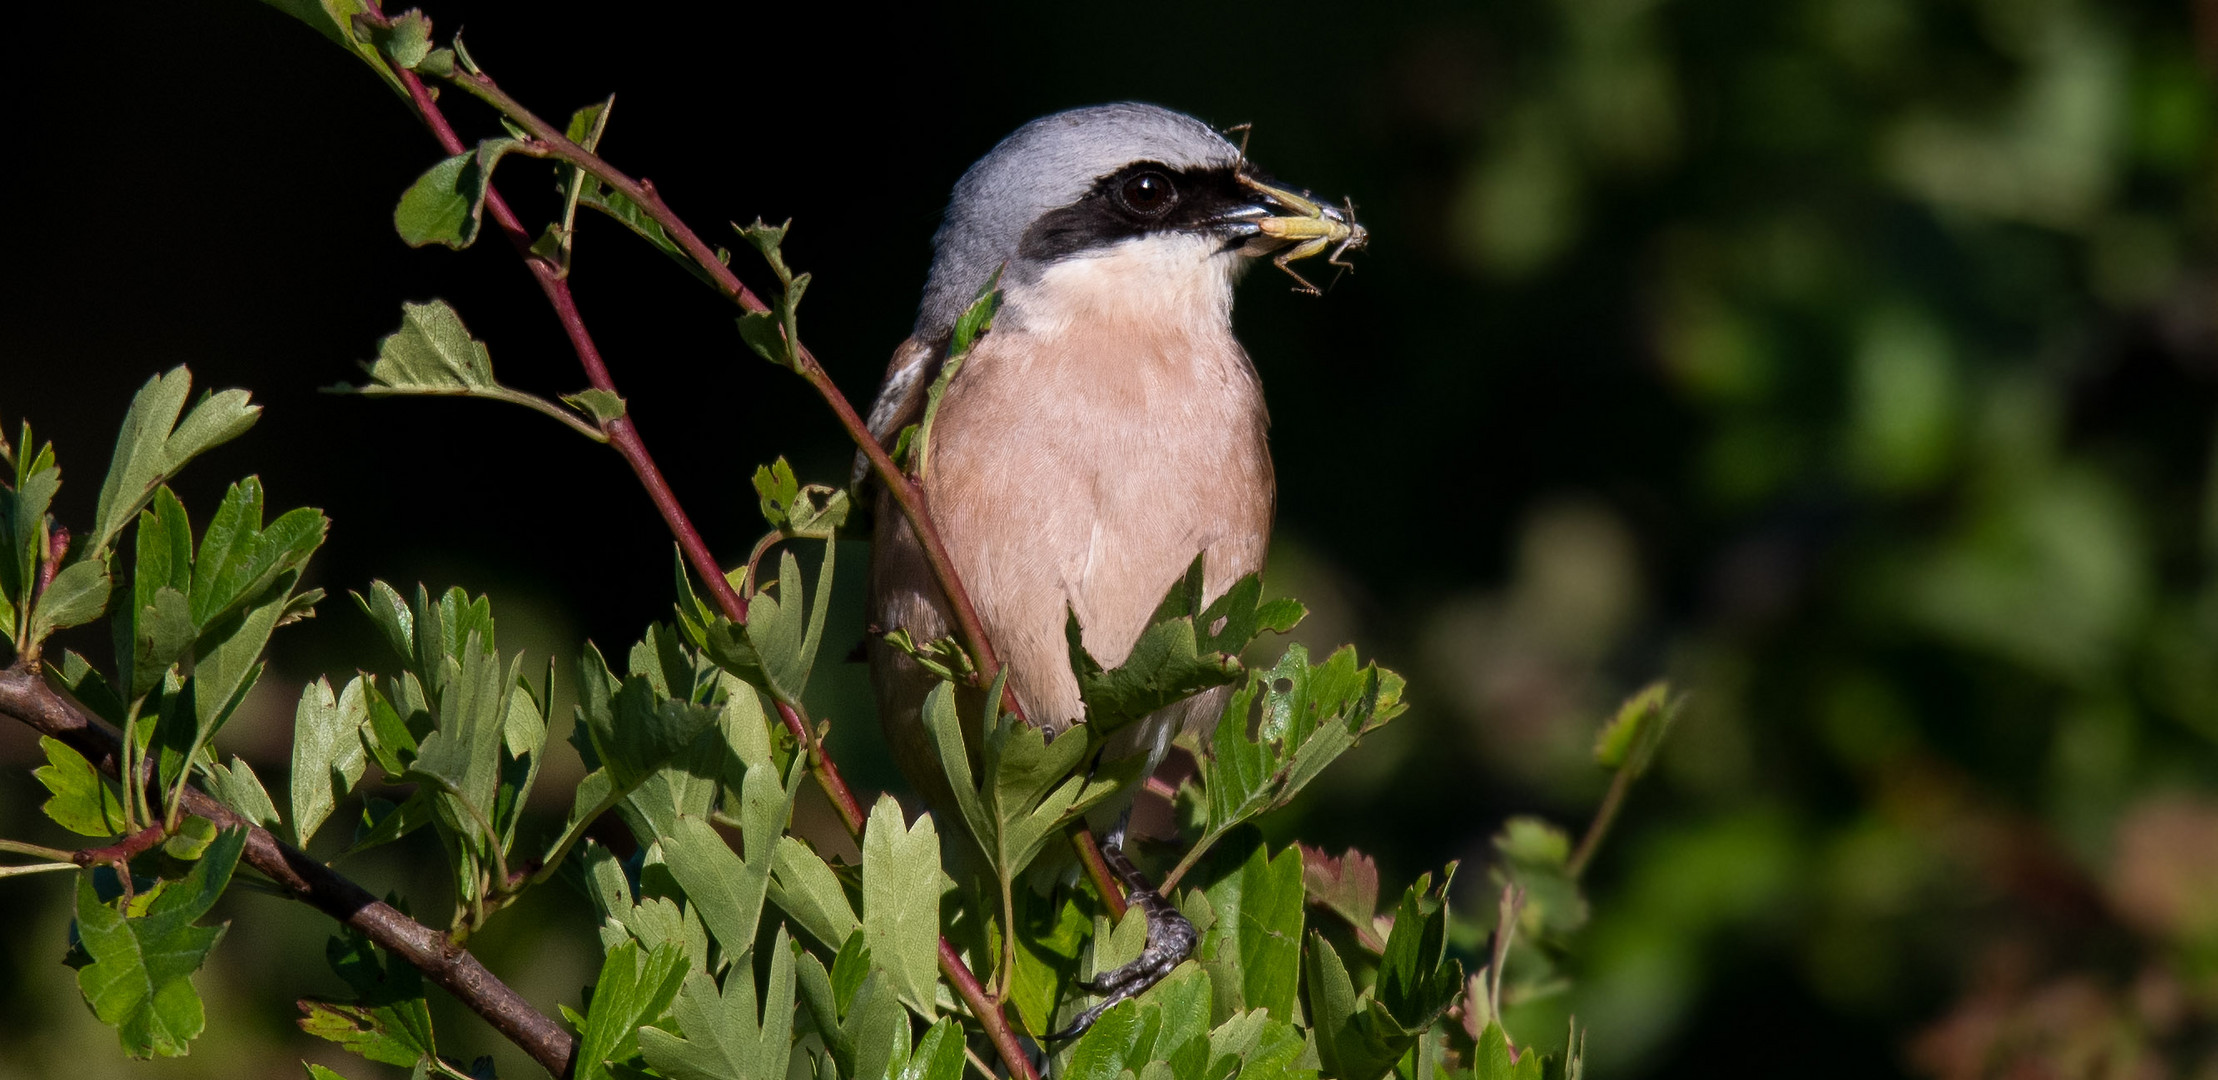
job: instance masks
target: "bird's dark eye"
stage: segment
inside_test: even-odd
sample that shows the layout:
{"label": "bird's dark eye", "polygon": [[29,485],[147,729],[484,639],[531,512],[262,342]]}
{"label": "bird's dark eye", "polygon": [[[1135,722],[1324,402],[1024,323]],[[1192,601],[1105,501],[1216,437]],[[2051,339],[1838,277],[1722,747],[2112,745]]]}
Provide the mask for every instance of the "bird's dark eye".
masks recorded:
{"label": "bird's dark eye", "polygon": [[1126,208],[1140,215],[1152,217],[1162,214],[1176,202],[1177,192],[1169,177],[1159,172],[1149,171],[1127,178],[1118,189],[1119,197]]}

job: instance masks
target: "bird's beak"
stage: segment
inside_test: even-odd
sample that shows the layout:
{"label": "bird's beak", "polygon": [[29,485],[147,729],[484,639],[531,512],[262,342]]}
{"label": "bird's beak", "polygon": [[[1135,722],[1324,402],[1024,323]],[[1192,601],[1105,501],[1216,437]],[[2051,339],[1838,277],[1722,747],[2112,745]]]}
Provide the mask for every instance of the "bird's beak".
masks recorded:
{"label": "bird's beak", "polygon": [[1328,253],[1330,263],[1345,268],[1344,254],[1367,246],[1368,230],[1355,220],[1351,201],[1345,209],[1318,201],[1307,193],[1278,187],[1242,170],[1237,179],[1253,196],[1218,217],[1217,222],[1242,255],[1256,257],[1278,252],[1273,264],[1291,274],[1306,292],[1316,290],[1286,265],[1291,261]]}

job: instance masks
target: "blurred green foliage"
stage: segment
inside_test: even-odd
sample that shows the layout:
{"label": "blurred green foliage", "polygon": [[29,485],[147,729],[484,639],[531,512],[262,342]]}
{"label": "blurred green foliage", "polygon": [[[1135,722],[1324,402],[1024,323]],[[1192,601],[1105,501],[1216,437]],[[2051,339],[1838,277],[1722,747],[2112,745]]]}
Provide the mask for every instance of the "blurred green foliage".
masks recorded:
{"label": "blurred green foliage", "polygon": [[[2050,0],[1921,4],[1836,0],[1733,6],[1566,0],[1490,9],[1457,45],[1423,50],[1435,80],[1473,79],[1450,124],[1473,135],[1450,181],[1443,246],[1479,294],[1577,291],[1621,306],[1620,366],[1643,367],[1669,440],[1629,428],[1604,462],[1530,494],[1501,585],[1433,605],[1412,685],[1450,693],[1425,720],[1466,730],[1494,781],[1571,800],[1597,783],[1580,750],[1594,716],[1657,656],[1693,698],[1661,768],[1669,794],[1646,804],[1601,863],[1594,922],[1570,994],[1543,1007],[1591,1026],[1590,1064],[1600,1076],[1759,1070],[1717,1062],[1794,1034],[1796,1075],[2061,1076],[2207,1075],[2218,1063],[2218,983],[2209,952],[2218,906],[2218,484],[2214,484],[2213,72],[2218,12]],[[1515,403],[1545,415],[1591,407],[1565,376],[1553,400]],[[1511,1031],[1549,1027],[1511,1011]]]}

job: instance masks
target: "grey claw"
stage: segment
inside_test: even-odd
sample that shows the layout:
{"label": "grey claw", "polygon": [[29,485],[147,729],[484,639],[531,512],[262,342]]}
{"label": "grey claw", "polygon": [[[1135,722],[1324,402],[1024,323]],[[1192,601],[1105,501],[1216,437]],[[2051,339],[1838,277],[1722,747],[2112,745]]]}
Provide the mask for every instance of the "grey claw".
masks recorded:
{"label": "grey claw", "polygon": [[1067,1028],[1044,1037],[1051,1042],[1080,1036],[1109,1008],[1154,986],[1191,955],[1199,935],[1191,922],[1158,893],[1116,845],[1103,846],[1104,860],[1128,888],[1127,904],[1140,909],[1147,924],[1147,942],[1140,955],[1130,963],[1076,984],[1084,991],[1107,995],[1103,1000],[1081,1012]]}

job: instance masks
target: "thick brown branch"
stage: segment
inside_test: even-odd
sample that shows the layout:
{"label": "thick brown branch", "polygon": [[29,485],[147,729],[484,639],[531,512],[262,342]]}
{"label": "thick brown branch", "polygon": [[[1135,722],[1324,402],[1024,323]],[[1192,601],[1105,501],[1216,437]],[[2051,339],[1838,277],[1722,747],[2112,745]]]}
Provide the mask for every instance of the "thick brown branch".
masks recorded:
{"label": "thick brown branch", "polygon": [[[484,968],[471,953],[449,941],[443,933],[413,921],[357,884],[242,819],[218,801],[189,786],[184,789],[184,810],[226,829],[244,826],[250,829],[242,860],[293,896],[357,930],[440,985],[557,1077],[570,1075],[575,1044],[572,1036]],[[38,673],[20,662],[0,671],[0,712],[69,745],[109,775],[118,775],[121,741],[117,733],[47,686]]]}

